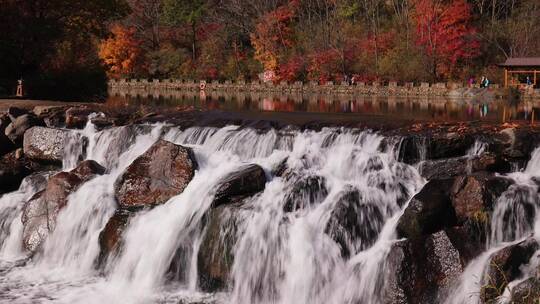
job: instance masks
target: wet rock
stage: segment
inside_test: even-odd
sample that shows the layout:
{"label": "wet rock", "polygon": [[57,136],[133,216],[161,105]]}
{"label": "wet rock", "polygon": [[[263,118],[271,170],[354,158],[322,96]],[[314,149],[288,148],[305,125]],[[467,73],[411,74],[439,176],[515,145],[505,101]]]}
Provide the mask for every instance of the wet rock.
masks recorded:
{"label": "wet rock", "polygon": [[537,304],[540,297],[540,279],[533,277],[526,280],[518,284],[512,289],[511,294],[511,303],[520,304]]}
{"label": "wet rock", "polygon": [[99,256],[97,262],[97,266],[100,267],[104,266],[107,261],[107,259],[117,254],[122,246],[122,237],[123,233],[127,227],[129,219],[135,214],[125,210],[117,210],[107,223],[104,229],[100,233],[99,237],[100,251]]}
{"label": "wet rock", "polygon": [[284,209],[285,212],[291,212],[304,209],[321,202],[329,194],[326,185],[326,180],[320,176],[301,176],[293,183],[292,188],[289,192],[285,200]]}
{"label": "wet rock", "polygon": [[81,163],[78,167],[70,172],[61,172],[53,176],[48,180],[46,188],[32,197],[24,206],[22,215],[23,229],[23,242],[24,248],[31,252],[36,251],[47,236],[55,228],[57,216],[60,210],[66,206],[68,202],[67,197],[85,182],[97,175],[101,174],[105,170],[101,166],[93,161],[86,161]]}
{"label": "wet rock", "polygon": [[94,111],[88,108],[84,107],[70,107],[65,113],[65,126],[68,128],[72,128],[81,129],[85,127],[88,121],[88,116],[94,112]]}
{"label": "wet rock", "polygon": [[482,155],[473,157],[461,157],[438,160],[431,160],[423,162],[420,165],[419,170],[422,176],[428,180],[437,179],[444,179],[466,174],[481,171],[492,171],[502,173],[509,172],[511,169],[511,165],[507,162],[491,153],[483,153]]}
{"label": "wet rock", "polygon": [[23,115],[29,114],[29,111],[26,110],[21,108],[13,107],[9,107],[7,111],[7,113],[12,122],[16,120],[19,117]]}
{"label": "wet rock", "polygon": [[383,291],[383,303],[440,303],[447,295],[451,289],[453,283],[457,281],[463,270],[459,254],[444,231],[441,231],[414,241],[408,240],[399,241],[392,246],[386,261],[386,287]]}
{"label": "wet rock", "polygon": [[450,197],[450,190],[454,181],[448,180],[435,180],[428,182],[420,192],[414,196],[398,222],[397,231],[399,237],[414,238],[424,235],[430,234],[454,225],[456,221],[455,213],[452,207],[452,203]]}
{"label": "wet rock", "polygon": [[445,132],[441,134],[422,134],[406,136],[402,141],[399,150],[400,160],[408,164],[413,164],[423,160],[432,160],[465,156],[475,140],[472,134],[461,134]]}
{"label": "wet rock", "polygon": [[239,216],[242,211],[242,204],[223,205],[212,209],[207,215],[204,236],[198,254],[199,285],[203,291],[212,292],[225,289],[227,284],[234,260],[233,252],[237,239],[236,239]]}
{"label": "wet rock", "polygon": [[143,207],[150,207],[164,203],[172,197],[183,192],[193,177],[197,166],[196,160],[191,149],[162,140],[157,142],[133,162],[118,179],[115,184],[115,192],[118,203],[121,208],[130,209],[139,209]]}
{"label": "wet rock", "polygon": [[23,156],[22,158],[17,158],[16,151],[13,151],[0,158],[0,194],[7,193],[18,189],[23,179],[35,172],[56,170],[58,168],[53,165],[45,165],[39,164],[28,159]]}
{"label": "wet rock", "polygon": [[260,166],[253,164],[243,166],[243,167],[225,177],[220,183],[216,191],[213,206],[217,206],[231,202],[234,198],[250,196],[263,190],[266,182],[266,178],[264,170]]}
{"label": "wet rock", "polygon": [[287,163],[288,158],[284,158],[276,167],[271,170],[271,175],[275,177],[283,177],[285,174],[288,168]]}
{"label": "wet rock", "polygon": [[[476,173],[478,174],[462,176],[456,178],[452,187],[452,204],[455,211],[458,223],[461,224],[470,219],[481,219],[486,218],[487,214],[492,208],[496,201],[501,195],[513,183],[510,179],[499,177],[486,173]],[[489,222],[489,217],[486,221]]]}
{"label": "wet rock", "polygon": [[508,283],[516,279],[518,279],[521,274],[520,267],[523,265],[528,263],[530,259],[539,247],[539,245],[535,239],[531,237],[519,243],[505,247],[491,255],[490,262],[487,270],[485,273],[482,281],[483,285],[481,289],[481,299],[485,302],[489,302],[500,296],[505,289]]}
{"label": "wet rock", "polygon": [[372,202],[368,202],[357,189],[350,189],[346,190],[338,200],[332,212],[329,220],[326,226],[325,231],[340,247],[343,256],[347,257],[356,252],[370,247],[375,241],[384,224],[384,217],[379,205]]}
{"label": "wet rock", "polygon": [[43,122],[34,116],[29,114],[25,114],[16,118],[5,130],[5,134],[11,141],[17,145],[22,145],[23,137],[25,132],[29,129],[35,126],[43,126]]}
{"label": "wet rock", "polygon": [[98,116],[91,119],[91,121],[94,126],[98,131],[111,127],[115,125],[115,120],[109,117],[102,116]]}
{"label": "wet rock", "polygon": [[26,131],[24,136],[23,147],[25,155],[29,158],[40,161],[62,163],[64,152],[64,147],[66,146],[70,131],[43,127],[33,127]]}

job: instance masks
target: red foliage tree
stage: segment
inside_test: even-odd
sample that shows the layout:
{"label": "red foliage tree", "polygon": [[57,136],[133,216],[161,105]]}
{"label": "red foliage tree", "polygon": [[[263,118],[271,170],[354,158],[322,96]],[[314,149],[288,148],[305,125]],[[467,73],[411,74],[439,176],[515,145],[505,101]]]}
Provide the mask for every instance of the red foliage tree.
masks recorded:
{"label": "red foliage tree", "polygon": [[464,0],[453,0],[449,1],[441,0],[416,0],[415,5],[415,17],[417,29],[417,44],[423,48],[430,61],[433,77],[436,79],[443,75],[450,76],[456,71],[458,62],[464,60],[473,58],[478,55],[480,46],[478,41],[473,37],[476,32],[475,28],[471,26],[471,10],[469,4]]}
{"label": "red foliage tree", "polygon": [[266,71],[276,71],[287,50],[293,46],[294,42],[294,31],[292,27],[292,23],[295,16],[299,1],[297,0],[290,0],[287,4],[280,6],[276,9],[262,16],[255,28],[255,32],[251,34],[251,42],[255,50],[255,59],[262,63]]}

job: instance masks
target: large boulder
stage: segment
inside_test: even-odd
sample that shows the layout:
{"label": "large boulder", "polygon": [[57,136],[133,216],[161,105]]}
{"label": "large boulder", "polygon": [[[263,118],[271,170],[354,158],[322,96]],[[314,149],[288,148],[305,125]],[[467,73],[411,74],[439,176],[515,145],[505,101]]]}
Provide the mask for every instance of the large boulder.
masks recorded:
{"label": "large boulder", "polygon": [[234,250],[237,239],[237,231],[239,216],[243,209],[242,202],[224,205],[211,209],[205,218],[206,226],[204,234],[198,253],[198,259],[199,285],[203,291],[212,292],[225,289],[228,281],[234,260]]}
{"label": "large boulder", "polygon": [[470,219],[482,219],[486,217],[496,201],[508,188],[512,184],[512,180],[483,172],[477,174],[460,176],[455,179],[452,188],[452,203],[459,225]]}
{"label": "large boulder", "polygon": [[212,206],[217,206],[228,203],[239,198],[250,196],[263,190],[266,183],[266,176],[264,171],[260,166],[253,164],[246,165],[229,174],[222,180],[217,188]]}
{"label": "large boulder", "polygon": [[5,130],[5,135],[14,143],[19,146],[22,144],[24,133],[29,129],[35,126],[42,126],[43,122],[35,116],[29,114],[25,114],[16,118]]}
{"label": "large boulder", "polygon": [[103,174],[106,170],[94,161],[89,160],[83,162],[75,169],[69,172],[61,172],[51,177],[48,181],[45,189],[37,193],[24,205],[22,214],[23,230],[23,244],[26,249],[31,252],[36,251],[48,234],[53,231],[56,225],[56,219],[59,211],[67,205],[68,201],[68,196],[75,191],[85,182],[97,175]]}
{"label": "large boulder", "polygon": [[384,224],[384,216],[380,206],[375,202],[367,201],[359,190],[350,188],[343,192],[335,204],[325,228],[325,232],[339,245],[343,256],[347,257],[354,253],[369,247],[375,242]]}
{"label": "large boulder", "polygon": [[534,277],[531,278],[527,279],[513,287],[511,291],[511,303],[520,304],[537,304],[540,297],[540,279]]}
{"label": "large boulder", "polygon": [[519,278],[521,274],[520,266],[528,264],[530,259],[539,248],[538,242],[532,237],[516,244],[507,246],[496,252],[491,256],[488,268],[485,272],[482,280],[483,284],[481,290],[481,298],[484,302],[489,303],[493,301],[499,296],[501,296],[509,282]]}
{"label": "large boulder", "polygon": [[450,197],[450,192],[453,182],[450,178],[445,180],[435,180],[428,182],[420,192],[414,196],[398,221],[397,230],[399,237],[414,238],[424,235],[427,235],[452,226],[456,223],[456,218]]}
{"label": "large boulder", "polygon": [[443,230],[433,234],[414,241],[410,240],[402,240],[393,245],[387,257],[385,275],[386,287],[383,291],[383,303],[440,303],[449,293],[453,285],[459,278],[463,270],[459,253]]}
{"label": "large boulder", "polygon": [[121,208],[134,210],[146,207],[150,207],[164,203],[174,196],[182,193],[192,179],[197,167],[197,163],[192,150],[188,148],[166,141],[160,140],[134,161],[117,180],[115,184],[115,193],[118,204]]}
{"label": "large boulder", "polygon": [[43,127],[34,127],[26,131],[24,135],[23,147],[25,156],[34,160],[51,162],[62,163],[64,151],[70,131]]}

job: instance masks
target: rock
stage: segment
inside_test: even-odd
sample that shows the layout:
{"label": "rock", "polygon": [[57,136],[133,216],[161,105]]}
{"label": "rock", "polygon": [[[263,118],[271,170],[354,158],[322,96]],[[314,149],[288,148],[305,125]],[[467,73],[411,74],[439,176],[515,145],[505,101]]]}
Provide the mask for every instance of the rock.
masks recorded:
{"label": "rock", "polygon": [[411,135],[404,137],[400,145],[399,152],[400,160],[408,164],[413,164],[425,160],[432,160],[465,156],[475,139],[471,134],[461,134],[444,132],[443,134],[427,134]]}
{"label": "rock", "polygon": [[0,114],[0,134],[5,135],[5,130],[7,127],[11,122],[11,120],[7,114]]}
{"label": "rock", "polygon": [[89,160],[81,163],[78,167],[70,172],[61,172],[53,176],[48,180],[46,188],[35,195],[24,205],[22,214],[23,230],[23,242],[24,248],[31,252],[35,252],[50,232],[54,230],[57,216],[60,210],[66,206],[68,202],[67,198],[72,193],[81,185],[85,182],[104,171],[102,167],[93,161]]}
{"label": "rock", "polygon": [[483,153],[482,155],[473,157],[461,157],[438,160],[431,160],[423,162],[420,165],[419,170],[422,176],[428,180],[437,179],[445,179],[479,171],[496,171],[500,173],[505,173],[511,171],[511,165],[505,161],[491,153]]}
{"label": "rock", "polygon": [[99,131],[110,127],[114,125],[115,125],[115,121],[111,118],[102,116],[97,116],[99,117],[92,118],[91,121],[95,128]]}
{"label": "rock", "polygon": [[27,110],[15,107],[9,107],[7,113],[12,122],[13,122],[19,117],[23,115],[25,115],[29,113]]}
{"label": "rock", "polygon": [[33,127],[26,131],[24,135],[23,147],[25,155],[29,158],[39,161],[43,161],[59,163],[61,164],[64,156],[64,147],[66,146],[70,131],[60,129],[56,129],[44,127]]}
{"label": "rock", "polygon": [[[497,199],[505,192],[512,183],[510,179],[494,176],[487,173],[478,173],[473,175],[461,176],[456,178],[452,187],[452,205],[455,211],[458,223],[461,224],[470,219],[482,219],[486,217],[488,213],[492,208]],[[485,220],[489,223],[489,217]]]}
{"label": "rock", "polygon": [[217,188],[213,203],[213,206],[217,206],[231,202],[234,199],[240,197],[247,197],[264,190],[266,182],[266,178],[264,170],[260,166],[253,164],[252,164],[241,167],[236,171],[228,175],[222,180]]}
{"label": "rock", "polygon": [[525,280],[514,287],[511,291],[511,303],[520,304],[537,304],[540,297],[540,279],[534,277]]}
{"label": "rock", "polygon": [[94,112],[94,111],[88,108],[84,107],[70,107],[65,113],[65,126],[68,128],[72,128],[81,129],[85,127],[87,123],[89,118],[88,116]]}
{"label": "rock", "polygon": [[15,152],[15,159],[19,160],[23,158],[24,156],[24,150],[22,148],[18,148]]}
{"label": "rock", "polygon": [[99,256],[97,262],[97,266],[100,267],[104,266],[107,261],[107,259],[117,254],[122,246],[121,242],[123,233],[127,227],[129,220],[134,214],[128,211],[122,210],[117,210],[107,223],[104,229],[100,233],[99,237],[100,251]]}
{"label": "rock", "polygon": [[130,209],[138,209],[144,207],[150,207],[164,203],[172,197],[183,192],[193,177],[197,166],[196,160],[191,149],[162,140],[160,140],[134,161],[117,180],[115,184],[115,193],[117,201],[121,208]]}
{"label": "rock", "polygon": [[326,225],[325,231],[340,247],[343,256],[347,257],[359,251],[370,247],[376,240],[384,224],[384,218],[383,213],[380,208],[376,203],[366,201],[358,190],[350,188],[344,191],[331,212],[330,218]]}
{"label": "rock", "polygon": [[60,128],[65,126],[65,118],[66,106],[36,106],[33,110],[34,114],[44,121],[45,125],[50,128]]}
{"label": "rock", "polygon": [[302,176],[300,177],[295,177],[298,179],[291,185],[292,189],[286,192],[289,194],[285,197],[284,212],[291,212],[308,208],[313,205],[322,202],[328,194],[328,191],[326,185],[326,180],[320,176]]}
{"label": "rock", "polygon": [[17,145],[21,145],[23,140],[24,133],[29,129],[35,126],[42,126],[43,122],[34,116],[26,114],[16,118],[5,130],[5,134],[13,143]]}
{"label": "rock", "polygon": [[16,147],[12,141],[2,132],[1,134],[0,132],[0,157],[14,150]]}
{"label": "rock", "polygon": [[41,116],[45,116],[52,113],[66,110],[64,106],[51,106],[39,105],[34,107],[32,112],[37,116],[39,117]]}
{"label": "rock", "polygon": [[489,265],[487,270],[484,274],[480,297],[485,302],[491,302],[501,295],[508,283],[516,279],[518,279],[521,274],[520,267],[528,262],[539,247],[538,242],[532,237],[531,237],[519,243],[507,246],[496,252],[491,256]]}
{"label": "rock", "polygon": [[398,242],[393,245],[387,257],[385,269],[387,286],[382,292],[384,303],[441,303],[451,290],[452,284],[456,282],[463,271],[459,252],[455,249],[444,231],[441,231],[415,241],[403,240]]}
{"label": "rock", "polygon": [[14,191],[18,189],[21,183],[24,178],[32,173],[32,170],[26,166],[26,164],[22,161],[17,159],[14,152],[4,156],[0,161],[0,195],[6,193]]}
{"label": "rock", "polygon": [[399,237],[414,238],[424,235],[430,234],[454,225],[456,221],[455,213],[452,207],[452,203],[450,197],[450,190],[454,181],[448,180],[435,180],[428,182],[420,192],[414,196],[398,222],[397,231]]}
{"label": "rock", "polygon": [[225,289],[232,267],[234,260],[234,250],[237,239],[236,239],[239,215],[243,208],[241,203],[223,205],[212,209],[207,215],[204,235],[199,250],[197,259],[199,275],[199,285],[202,290],[208,292],[213,292]]}

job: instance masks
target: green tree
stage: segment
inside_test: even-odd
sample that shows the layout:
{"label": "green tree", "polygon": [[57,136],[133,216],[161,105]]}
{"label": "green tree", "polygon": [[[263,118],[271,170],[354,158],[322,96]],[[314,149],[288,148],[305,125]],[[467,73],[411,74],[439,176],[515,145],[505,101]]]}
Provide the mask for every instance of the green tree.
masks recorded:
{"label": "green tree", "polygon": [[163,5],[163,19],[166,24],[170,26],[177,26],[188,25],[190,28],[190,35],[192,58],[194,62],[197,57],[197,30],[200,24],[206,8],[205,2],[201,0],[164,0]]}

